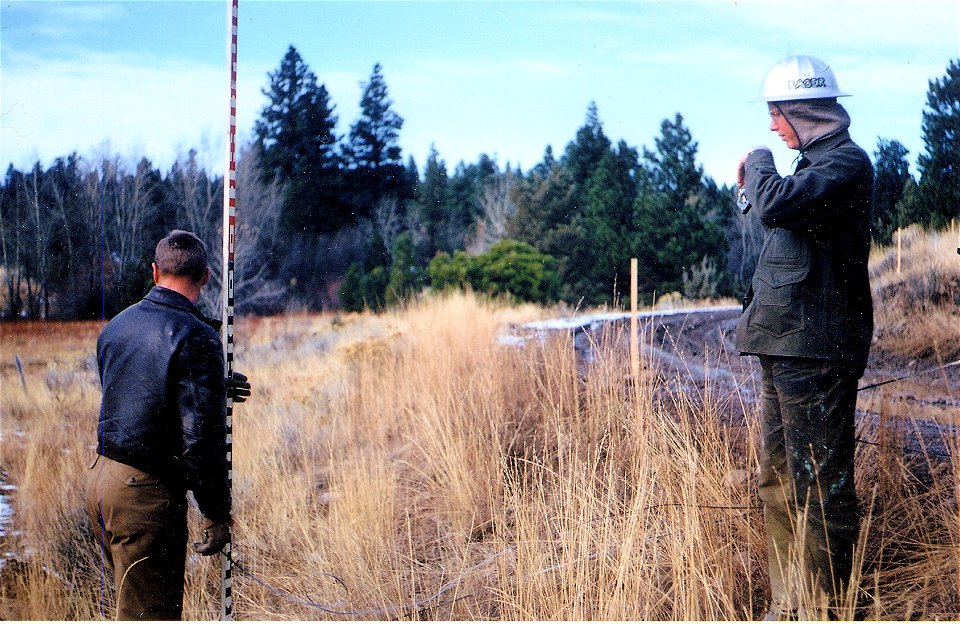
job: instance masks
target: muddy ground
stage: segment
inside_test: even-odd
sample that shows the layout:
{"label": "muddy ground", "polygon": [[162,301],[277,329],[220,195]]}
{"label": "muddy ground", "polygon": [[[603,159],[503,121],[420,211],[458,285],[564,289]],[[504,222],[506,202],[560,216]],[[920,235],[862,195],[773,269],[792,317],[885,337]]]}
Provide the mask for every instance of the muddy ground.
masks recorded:
{"label": "muddy ground", "polygon": [[[733,343],[740,307],[727,307],[643,315],[639,322],[642,359],[660,379],[663,393],[682,391],[718,407],[731,426],[743,425],[747,418],[756,418],[756,403],[759,390],[759,367],[755,357],[740,357]],[[905,452],[945,460],[956,446],[958,417],[960,413],[960,367],[938,368],[945,363],[934,358],[908,359],[874,345],[860,387],[903,378],[859,392],[857,414],[858,438],[862,444],[871,444],[880,438],[880,427],[892,431]],[[582,363],[588,363],[598,343],[611,339],[618,348],[629,349],[630,321],[627,315],[603,315],[599,317],[584,317],[582,322],[572,318],[551,327],[550,322],[529,324],[512,332],[518,336],[543,335],[551,330],[574,332],[575,344]]]}

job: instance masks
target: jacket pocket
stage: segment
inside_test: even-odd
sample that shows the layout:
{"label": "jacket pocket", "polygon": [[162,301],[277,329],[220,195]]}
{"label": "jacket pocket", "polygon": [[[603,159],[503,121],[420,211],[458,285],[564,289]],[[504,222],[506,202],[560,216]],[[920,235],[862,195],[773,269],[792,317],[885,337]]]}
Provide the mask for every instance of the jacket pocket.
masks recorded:
{"label": "jacket pocket", "polygon": [[803,235],[783,228],[777,228],[771,231],[769,243],[762,252],[759,264],[771,267],[779,267],[801,269],[809,265],[810,250],[809,243]]}
{"label": "jacket pocket", "polygon": [[809,273],[809,265],[792,268],[761,265],[758,269],[753,283],[754,295],[754,307],[751,324],[757,328],[776,337],[780,337],[803,330],[805,326],[805,314],[803,296],[803,282]]}
{"label": "jacket pocket", "polygon": [[774,228],[770,233],[761,254],[752,284],[754,295],[750,326],[778,338],[803,330],[805,326],[805,316],[803,292],[803,284],[810,272],[810,243],[804,234],[781,228]]}
{"label": "jacket pocket", "polygon": [[105,467],[105,472],[113,479],[129,487],[156,486],[164,485],[161,480],[139,469],[117,462],[109,462]]}

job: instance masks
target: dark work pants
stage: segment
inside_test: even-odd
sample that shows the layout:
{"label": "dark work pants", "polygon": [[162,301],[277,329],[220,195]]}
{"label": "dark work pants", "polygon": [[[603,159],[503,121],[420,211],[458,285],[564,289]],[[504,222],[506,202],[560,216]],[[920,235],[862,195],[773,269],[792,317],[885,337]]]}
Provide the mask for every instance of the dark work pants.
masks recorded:
{"label": "dark work pants", "polygon": [[104,572],[114,576],[117,592],[117,620],[179,620],[182,615],[184,575],[187,535],[186,520],[187,506],[185,492],[172,490],[159,480],[135,468],[100,456],[89,472],[86,490],[87,508],[95,532],[103,545]]}
{"label": "dark work pants", "polygon": [[855,432],[854,421],[858,380],[863,371],[815,359],[760,356],[762,374],[761,419],[762,448],[759,493],[764,503],[773,608],[796,608],[801,595],[818,594],[829,603],[834,603],[848,584],[852,569],[853,551],[858,538],[859,524],[854,475]]}

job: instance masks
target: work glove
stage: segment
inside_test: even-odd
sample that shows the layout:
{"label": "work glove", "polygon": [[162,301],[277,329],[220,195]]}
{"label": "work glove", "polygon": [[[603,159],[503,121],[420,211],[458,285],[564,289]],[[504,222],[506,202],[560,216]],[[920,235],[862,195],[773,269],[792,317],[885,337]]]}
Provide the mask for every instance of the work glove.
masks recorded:
{"label": "work glove", "polygon": [[208,526],[205,527],[203,533],[203,541],[198,543],[193,544],[194,550],[203,556],[211,556],[222,551],[225,545],[231,541],[230,528],[230,522],[223,522],[215,523],[208,521]]}
{"label": "work glove", "polygon": [[246,376],[241,373],[234,371],[232,374],[232,379],[229,378],[225,380],[228,396],[232,399],[234,403],[240,403],[245,402],[247,397],[251,396],[251,387]]}

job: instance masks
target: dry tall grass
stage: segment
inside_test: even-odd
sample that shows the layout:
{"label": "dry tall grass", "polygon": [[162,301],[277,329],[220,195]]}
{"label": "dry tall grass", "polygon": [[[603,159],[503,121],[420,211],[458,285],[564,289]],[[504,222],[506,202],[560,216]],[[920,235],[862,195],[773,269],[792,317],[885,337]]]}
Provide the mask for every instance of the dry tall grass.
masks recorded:
{"label": "dry tall grass", "polygon": [[[235,427],[236,556],[244,570],[272,586],[267,588],[241,573],[235,582],[236,614],[241,619],[712,619],[752,619],[765,609],[765,548],[755,483],[757,430],[754,408],[709,387],[701,394],[668,393],[653,362],[644,363],[642,378],[630,380],[625,337],[612,330],[600,338],[589,363],[576,359],[571,338],[563,334],[519,348],[496,341],[504,323],[543,317],[543,309],[504,307],[461,294],[425,301],[389,315],[305,316],[242,321],[238,329],[238,366],[255,384],[255,397],[237,408]],[[16,551],[19,563],[4,567],[0,617],[56,619],[98,618],[102,579],[96,549],[82,512],[84,465],[92,453],[98,398],[95,370],[82,363],[65,373],[57,342],[40,336],[16,345],[32,362],[57,361],[53,377],[38,365],[28,369],[26,393],[9,364],[12,326],[3,326],[2,467],[17,490],[15,529],[3,549]],[[895,434],[881,431],[880,446],[862,446],[858,452],[858,484],[865,507],[861,586],[872,596],[871,616],[888,619],[957,619],[957,464],[900,450]],[[213,560],[189,557],[186,618],[216,619],[219,577]],[[744,413],[744,424],[721,424],[731,409]],[[885,311],[877,310],[881,331],[890,325]],[[88,327],[87,356],[92,352],[95,326]]]}
{"label": "dry tall grass", "polygon": [[[16,488],[12,532],[0,539],[4,559],[12,549],[19,557],[0,569],[0,618],[90,619],[98,616],[92,581],[99,566],[99,554],[92,546],[92,533],[84,511],[82,480],[95,446],[95,432],[91,432],[91,415],[98,414],[100,397],[93,347],[101,325],[97,323],[27,323],[3,324],[0,377],[0,433],[0,468]],[[20,357],[25,371],[22,380],[15,365],[15,355]]]}
{"label": "dry tall grass", "polygon": [[960,257],[956,254],[960,243],[955,228],[945,232],[927,233],[916,225],[903,230],[900,271],[897,271],[897,249],[895,245],[887,248],[875,248],[871,255],[871,280],[877,302],[875,320],[878,330],[875,337],[876,347],[914,358],[932,357],[948,361],[960,358]]}

